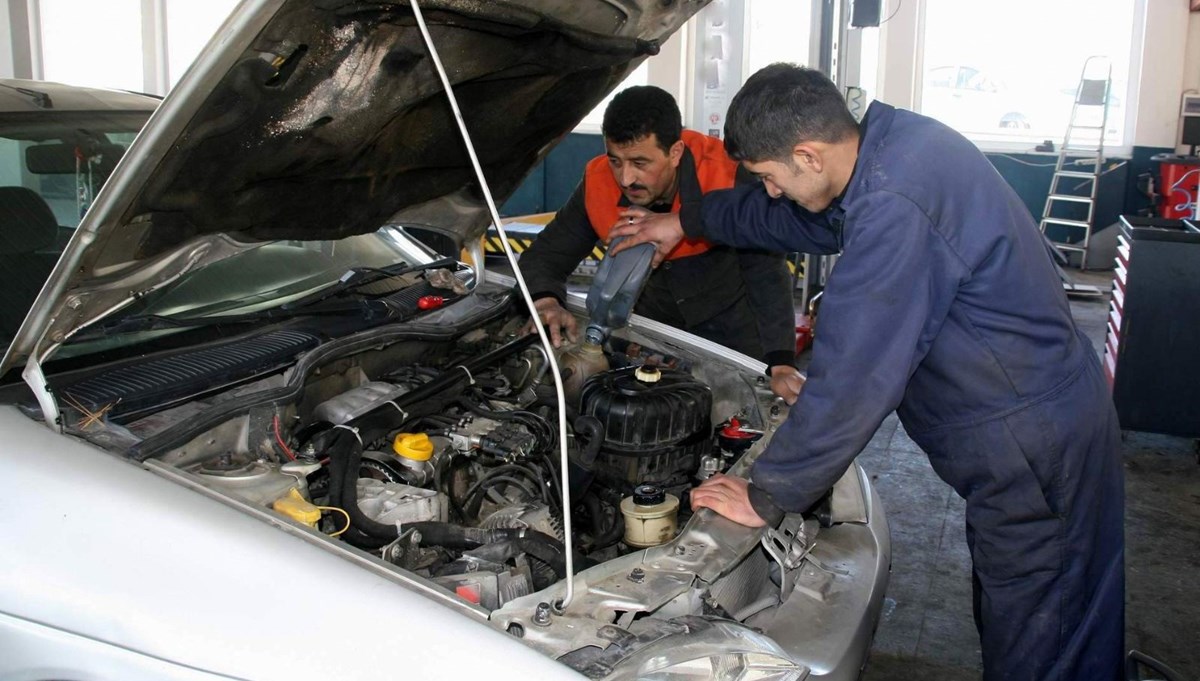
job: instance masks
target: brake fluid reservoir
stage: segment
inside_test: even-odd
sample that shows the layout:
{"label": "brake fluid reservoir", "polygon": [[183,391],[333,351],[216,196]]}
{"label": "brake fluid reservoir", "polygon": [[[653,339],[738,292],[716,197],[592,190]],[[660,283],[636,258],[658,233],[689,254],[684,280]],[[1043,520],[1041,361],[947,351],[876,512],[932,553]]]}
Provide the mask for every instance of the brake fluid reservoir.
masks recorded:
{"label": "brake fluid reservoir", "polygon": [[654,485],[639,485],[634,491],[632,496],[622,500],[620,507],[625,523],[624,543],[632,547],[645,548],[661,545],[674,537],[677,529],[677,514],[679,506],[679,499]]}

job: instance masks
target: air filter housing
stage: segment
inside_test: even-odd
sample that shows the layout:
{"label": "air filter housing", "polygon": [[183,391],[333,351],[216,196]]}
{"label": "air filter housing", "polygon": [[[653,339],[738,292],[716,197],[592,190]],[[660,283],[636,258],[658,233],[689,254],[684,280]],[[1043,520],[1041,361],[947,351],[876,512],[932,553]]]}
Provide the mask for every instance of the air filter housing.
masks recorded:
{"label": "air filter housing", "polygon": [[671,369],[650,369],[633,367],[595,374],[585,383],[581,392],[581,413],[595,416],[604,426],[604,442],[594,468],[595,473],[611,482],[624,483],[630,490],[635,485],[649,483],[668,486],[685,482],[695,470],[699,457],[710,450],[712,429],[711,420],[712,398],[710,389],[685,372]]}

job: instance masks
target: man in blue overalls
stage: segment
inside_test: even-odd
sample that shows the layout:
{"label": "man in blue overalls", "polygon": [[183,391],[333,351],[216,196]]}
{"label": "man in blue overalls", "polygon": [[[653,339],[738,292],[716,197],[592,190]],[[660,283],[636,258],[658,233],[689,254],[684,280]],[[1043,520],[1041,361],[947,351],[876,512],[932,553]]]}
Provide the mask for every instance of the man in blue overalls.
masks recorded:
{"label": "man in blue overalls", "polygon": [[[967,534],[973,561],[975,605],[986,679],[1117,679],[1123,657],[1123,482],[1116,415],[1093,347],[1075,326],[1049,248],[1020,199],[970,141],[934,120],[876,102],[857,125],[833,83],[816,71],[778,63],[750,77],[731,104],[726,127],[726,149],[763,183],[706,195],[701,236],[735,247],[842,254],[827,284],[807,382],[789,416],[751,470],[751,481],[719,475],[692,492],[693,507],[708,507],[749,527],[778,522],[784,512],[804,512],[843,474],[887,415],[896,409],[907,432],[928,454],[935,471],[966,500]],[[676,219],[629,211],[630,223],[612,234],[633,234],[624,247],[648,240],[667,252],[683,233]]]}

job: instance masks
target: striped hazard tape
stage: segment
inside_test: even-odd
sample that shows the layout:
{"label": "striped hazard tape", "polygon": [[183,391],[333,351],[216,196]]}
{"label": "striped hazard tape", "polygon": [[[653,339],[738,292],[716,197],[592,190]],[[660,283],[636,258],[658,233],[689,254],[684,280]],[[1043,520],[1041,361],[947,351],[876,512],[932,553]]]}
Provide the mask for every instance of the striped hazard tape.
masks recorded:
{"label": "striped hazard tape", "polygon": [[[484,252],[488,254],[504,255],[503,243],[500,237],[489,233],[484,239]],[[519,254],[522,253],[532,245],[534,239],[526,238],[509,237],[508,242],[514,252]]]}
{"label": "striped hazard tape", "polygon": [[[484,250],[485,254],[504,255],[503,243],[501,238],[496,234],[489,233],[483,238]],[[532,246],[534,239],[523,237],[513,237],[509,236],[508,241],[514,252],[520,254]],[[598,244],[591,251],[590,258],[598,261],[604,257],[606,250],[602,245]]]}

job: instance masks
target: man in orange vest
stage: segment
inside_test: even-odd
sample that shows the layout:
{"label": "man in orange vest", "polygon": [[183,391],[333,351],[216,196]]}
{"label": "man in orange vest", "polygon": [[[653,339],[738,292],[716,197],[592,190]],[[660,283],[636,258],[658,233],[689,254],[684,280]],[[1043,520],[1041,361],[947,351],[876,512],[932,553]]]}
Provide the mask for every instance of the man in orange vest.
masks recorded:
{"label": "man in orange vest", "polygon": [[[633,205],[657,212],[678,213],[683,222],[699,220],[700,199],[705,192],[733,187],[739,164],[728,157],[720,140],[683,128],[677,103],[669,93],[654,86],[637,86],[621,91],[606,108],[602,128],[607,153],[590,161],[576,190],[521,258],[520,265],[541,319],[557,348],[565,335],[574,342],[578,335],[577,321],[563,306],[566,278],[599,241],[607,242],[610,229],[623,220],[618,214]],[[634,309],[637,313],[687,331],[766,362],[773,392],[792,403],[803,382],[794,365],[795,335],[791,280],[782,254],[731,249],[700,239],[684,239],[653,272]]]}

